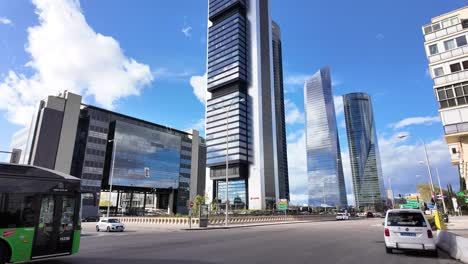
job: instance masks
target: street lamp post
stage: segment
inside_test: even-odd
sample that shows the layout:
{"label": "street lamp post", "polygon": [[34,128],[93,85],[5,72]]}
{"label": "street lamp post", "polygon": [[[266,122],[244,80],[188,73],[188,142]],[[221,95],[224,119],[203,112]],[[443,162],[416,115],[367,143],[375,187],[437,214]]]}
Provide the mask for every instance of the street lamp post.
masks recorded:
{"label": "street lamp post", "polygon": [[229,166],[229,145],[228,147],[229,141],[229,113],[231,108],[234,103],[240,103],[245,101],[244,97],[239,99],[240,100],[232,100],[229,105],[228,107],[224,106],[223,109],[225,110],[226,114],[226,153],[225,157],[226,167],[225,179],[226,183],[226,190],[225,195],[226,193],[226,198],[225,207],[226,205],[225,212],[225,225],[227,228],[228,224],[228,220],[229,202],[229,197],[228,199],[229,192],[228,188],[229,188],[228,170]]}
{"label": "street lamp post", "polygon": [[[423,144],[425,156],[426,164],[430,179],[430,184],[432,193],[432,197],[433,197],[435,202],[434,205],[434,209],[437,210],[437,202],[435,196],[435,192],[432,174],[429,160],[427,151],[427,147],[423,139],[419,137],[417,137],[422,143]],[[397,137],[401,139],[404,138],[411,136],[408,134],[405,135],[401,135]]]}
{"label": "street lamp post", "polygon": [[113,175],[115,160],[115,151],[116,153],[115,144],[115,139],[111,139],[113,140],[108,140],[109,144],[111,142],[113,143],[112,154],[112,164],[111,173],[109,179],[109,187],[110,185],[109,192],[109,196],[107,210],[107,218],[109,218],[109,214],[111,201],[112,188],[113,180]]}
{"label": "street lamp post", "polygon": [[436,172],[438,180],[440,195],[442,200],[443,208],[445,215],[447,212],[446,206],[445,204],[445,200],[443,194],[443,192],[441,186],[440,179],[439,175],[438,168],[436,168]]}

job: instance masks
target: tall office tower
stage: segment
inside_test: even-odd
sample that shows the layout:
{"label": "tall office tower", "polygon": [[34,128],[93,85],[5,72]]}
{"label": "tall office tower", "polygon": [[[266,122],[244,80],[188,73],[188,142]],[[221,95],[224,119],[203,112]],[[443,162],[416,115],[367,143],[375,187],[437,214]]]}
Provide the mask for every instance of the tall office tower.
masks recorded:
{"label": "tall office tower", "polygon": [[467,188],[465,183],[468,182],[468,47],[467,43],[468,25],[468,7],[462,8],[431,19],[431,24],[423,26],[424,42],[426,54],[429,61],[429,71],[434,82],[434,92],[438,102],[439,114],[444,128],[445,138],[450,150],[452,164],[458,166],[460,171],[462,188]]}
{"label": "tall office tower", "polygon": [[371,99],[369,95],[365,93],[351,93],[343,96],[343,102],[346,124],[353,183],[356,208],[360,208],[381,211],[386,203],[386,195],[384,187],[377,140],[377,136]]}
{"label": "tall office tower", "polygon": [[284,95],[283,82],[282,53],[281,30],[278,24],[272,21],[272,33],[273,63],[274,85],[275,100],[276,130],[277,153],[278,161],[278,172],[279,194],[279,199],[290,199],[289,190],[289,176],[288,171],[287,148],[285,120]]}
{"label": "tall office tower", "polygon": [[347,206],[347,201],[340,149],[332,89],[330,71],[328,67],[321,69],[305,82],[304,91],[306,123],[306,140],[307,162],[308,184],[308,202],[310,206]]}
{"label": "tall office tower", "polygon": [[[229,160],[229,199],[231,208],[267,209],[272,208],[279,196],[277,145],[276,136],[275,95],[273,87],[272,33],[269,0],[209,0],[209,15],[207,67],[208,74],[206,119],[207,157],[207,170],[206,193],[208,202],[215,198],[223,203],[226,201],[225,193],[226,155]],[[229,132],[229,144],[225,141]]]}

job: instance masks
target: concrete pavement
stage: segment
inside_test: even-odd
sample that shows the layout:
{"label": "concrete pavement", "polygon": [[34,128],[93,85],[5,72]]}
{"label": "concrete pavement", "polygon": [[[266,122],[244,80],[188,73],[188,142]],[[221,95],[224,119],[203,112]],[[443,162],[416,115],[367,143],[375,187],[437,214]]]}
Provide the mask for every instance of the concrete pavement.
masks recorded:
{"label": "concrete pavement", "polygon": [[278,225],[188,232],[177,230],[148,230],[144,231],[128,228],[128,232],[118,233],[102,233],[83,237],[80,253],[76,255],[60,259],[44,261],[38,263],[66,264],[81,263],[144,263],[243,263],[377,263],[381,264],[390,263],[428,264],[433,263],[458,263],[441,252],[438,259],[424,254],[407,252],[392,254],[385,254],[382,219],[372,220],[299,223],[284,225]]}

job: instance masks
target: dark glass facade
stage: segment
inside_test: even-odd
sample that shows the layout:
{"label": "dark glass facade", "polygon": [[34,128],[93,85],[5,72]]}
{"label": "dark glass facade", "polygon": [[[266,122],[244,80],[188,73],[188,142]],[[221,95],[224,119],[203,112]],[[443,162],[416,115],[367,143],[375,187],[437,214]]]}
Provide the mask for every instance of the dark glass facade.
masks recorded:
{"label": "dark glass facade", "polygon": [[[108,141],[116,138],[116,168],[114,175],[113,189],[125,191],[137,190],[145,193],[159,192],[162,196],[158,202],[159,206],[167,206],[170,192],[174,189],[174,212],[185,213],[190,190],[192,147],[192,140],[188,133],[166,127],[92,106],[86,106],[80,112],[71,173],[76,176],[81,178],[81,191],[100,194],[101,190],[108,190],[112,155],[113,142]],[[91,196],[84,196],[83,205],[83,215],[96,215],[97,207]],[[149,178],[145,178],[145,167],[148,174]],[[123,202],[124,195],[120,198]]]}
{"label": "dark glass facade", "polygon": [[[190,173],[190,169],[180,168],[181,160],[181,138],[178,136],[147,128],[129,124],[121,121],[116,121],[115,126],[113,149],[115,160],[110,165],[113,172],[112,177],[112,183],[116,186],[130,186],[152,188],[178,188],[179,184],[179,172]],[[190,164],[190,159],[186,163]]]}
{"label": "dark glass facade", "polygon": [[[226,171],[226,155],[229,161],[229,178],[238,179],[244,183],[249,174],[247,168],[251,153],[251,121],[249,113],[250,100],[246,92],[248,75],[247,58],[247,33],[246,8],[244,0],[209,0],[209,18],[212,24],[208,31],[208,72],[207,87],[211,97],[207,100],[206,127],[207,165],[210,169],[210,180],[225,179]],[[243,202],[247,203],[246,196],[247,190],[243,189]],[[214,192],[214,197],[218,196],[217,192],[219,188],[215,187]],[[244,189],[245,185],[238,187]]]}
{"label": "dark glass facade", "polygon": [[279,25],[272,20],[272,40],[274,85],[275,101],[276,129],[277,156],[278,158],[278,175],[279,193],[280,199],[290,199],[289,190],[289,175],[288,170],[287,149],[286,132],[285,119],[284,98],[283,79],[282,56],[282,50],[281,31]]}
{"label": "dark glass facade", "polygon": [[347,206],[347,200],[337,128],[330,72],[329,68],[323,68],[306,81],[304,91],[306,122],[306,141],[307,161],[308,183],[308,196],[309,205],[314,206]]}
{"label": "dark glass facade", "polygon": [[386,200],[379,154],[372,104],[370,96],[364,93],[351,93],[343,96],[344,109],[350,158],[352,171],[352,177],[354,188],[355,203],[357,208],[379,210],[383,209]]}
{"label": "dark glass facade", "polygon": [[[246,209],[247,201],[247,194],[246,192],[247,188],[246,179],[238,179],[236,180],[229,180],[229,190],[228,194],[231,208],[240,209]],[[216,181],[217,192],[218,194],[217,199],[222,203],[226,203],[226,181],[222,180],[218,180],[220,181]]]}

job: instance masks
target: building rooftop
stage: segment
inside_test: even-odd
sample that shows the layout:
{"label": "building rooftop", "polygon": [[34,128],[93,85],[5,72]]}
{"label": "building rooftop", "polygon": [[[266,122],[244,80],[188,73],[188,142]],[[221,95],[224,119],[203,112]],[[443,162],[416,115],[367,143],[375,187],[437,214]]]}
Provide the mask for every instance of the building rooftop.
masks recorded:
{"label": "building rooftop", "polygon": [[439,22],[450,17],[460,15],[461,18],[468,18],[468,6],[466,6],[461,8],[460,8],[444,14],[438,16],[431,19],[431,23],[434,23]]}

